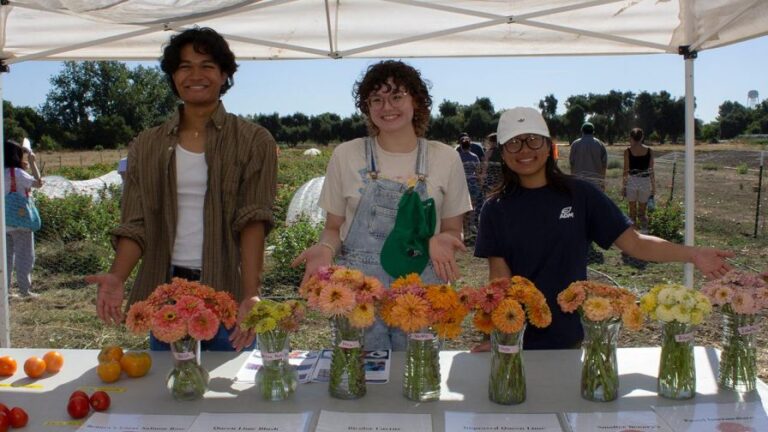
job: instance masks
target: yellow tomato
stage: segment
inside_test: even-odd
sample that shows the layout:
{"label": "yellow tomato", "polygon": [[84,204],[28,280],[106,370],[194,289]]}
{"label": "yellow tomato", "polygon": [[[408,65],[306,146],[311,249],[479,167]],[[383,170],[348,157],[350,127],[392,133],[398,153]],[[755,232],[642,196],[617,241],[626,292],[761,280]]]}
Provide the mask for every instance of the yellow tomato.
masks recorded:
{"label": "yellow tomato", "polygon": [[146,352],[128,352],[123,355],[120,361],[121,368],[130,377],[141,377],[147,374],[151,367],[152,363],[152,357]]}
{"label": "yellow tomato", "polygon": [[97,373],[101,380],[106,383],[111,383],[117,381],[120,377],[121,371],[121,367],[120,363],[115,360],[110,359],[99,363],[97,369]]}

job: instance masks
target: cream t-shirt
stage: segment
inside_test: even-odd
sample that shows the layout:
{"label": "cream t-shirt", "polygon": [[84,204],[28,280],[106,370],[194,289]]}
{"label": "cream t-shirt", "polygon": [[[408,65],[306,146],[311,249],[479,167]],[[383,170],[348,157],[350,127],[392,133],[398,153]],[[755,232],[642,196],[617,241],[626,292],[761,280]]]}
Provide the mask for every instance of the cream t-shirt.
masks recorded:
{"label": "cream t-shirt", "polygon": [[[319,201],[319,206],[329,213],[346,217],[340,232],[342,241],[346,238],[356,211],[367,176],[364,138],[359,138],[341,144],[336,147],[329,162]],[[436,232],[440,231],[440,219],[450,218],[467,212],[472,209],[463,167],[458,153],[451,147],[438,141],[427,141],[429,147],[427,157],[427,193],[435,200],[437,216]],[[415,171],[418,148],[408,153],[394,153],[385,151],[376,143],[377,160],[379,172],[379,177],[407,184],[417,178]]]}

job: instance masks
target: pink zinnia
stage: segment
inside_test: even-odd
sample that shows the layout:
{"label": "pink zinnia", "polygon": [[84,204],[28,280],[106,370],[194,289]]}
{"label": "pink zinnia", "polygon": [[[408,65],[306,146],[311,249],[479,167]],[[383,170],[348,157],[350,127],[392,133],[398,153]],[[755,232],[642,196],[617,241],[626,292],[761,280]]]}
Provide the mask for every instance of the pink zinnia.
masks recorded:
{"label": "pink zinnia", "polygon": [[713,303],[720,306],[730,302],[733,296],[733,290],[726,286],[721,286],[716,289],[712,298],[711,299]]}
{"label": "pink zinnia", "polygon": [[213,338],[218,331],[219,325],[219,320],[213,312],[207,309],[202,309],[190,318],[188,324],[189,333],[192,338],[199,340],[208,340]]}
{"label": "pink zinnia", "polygon": [[754,314],[757,312],[757,308],[755,307],[755,303],[749,291],[742,291],[740,290],[734,294],[731,300],[731,304],[734,312],[741,314]]}
{"label": "pink zinnia", "polygon": [[487,286],[480,288],[477,295],[477,307],[488,313],[492,313],[495,308],[499,305],[505,294],[503,289],[496,285],[491,284]]}
{"label": "pink zinnia", "polygon": [[331,315],[343,315],[352,310],[355,306],[355,296],[351,289],[345,285],[333,283],[328,283],[321,293],[318,299],[318,303],[320,310],[324,313]]}
{"label": "pink zinnia", "polygon": [[187,335],[187,328],[185,320],[181,319],[180,315],[174,305],[167,305],[162,307],[153,314],[152,319],[152,333],[160,340],[167,343],[173,342]]}
{"label": "pink zinnia", "polygon": [[176,302],[176,307],[178,311],[182,318],[187,319],[206,308],[202,300],[196,297],[193,297],[188,295],[184,295],[179,298]]}
{"label": "pink zinnia", "polygon": [[140,301],[133,304],[130,309],[126,318],[126,325],[128,329],[135,333],[147,333],[151,328],[151,320],[152,310],[149,304],[144,301]]}

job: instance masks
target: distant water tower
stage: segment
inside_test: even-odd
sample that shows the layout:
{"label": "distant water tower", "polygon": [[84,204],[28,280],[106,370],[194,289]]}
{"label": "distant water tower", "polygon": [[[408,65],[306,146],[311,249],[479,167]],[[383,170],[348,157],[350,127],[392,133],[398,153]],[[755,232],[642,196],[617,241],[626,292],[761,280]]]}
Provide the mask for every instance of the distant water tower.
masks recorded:
{"label": "distant water tower", "polygon": [[748,93],[747,107],[749,108],[753,108],[757,106],[759,102],[758,100],[759,98],[759,94],[757,90],[749,90]]}

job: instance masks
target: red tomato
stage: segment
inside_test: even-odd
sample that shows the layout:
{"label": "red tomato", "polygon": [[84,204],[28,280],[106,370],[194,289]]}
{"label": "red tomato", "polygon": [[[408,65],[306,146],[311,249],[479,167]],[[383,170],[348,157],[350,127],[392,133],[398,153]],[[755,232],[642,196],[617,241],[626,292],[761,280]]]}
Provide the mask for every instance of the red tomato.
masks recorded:
{"label": "red tomato", "polygon": [[67,410],[70,416],[75,419],[79,419],[84,417],[88,415],[90,410],[90,403],[88,399],[84,397],[77,396],[70,399],[67,406]]}
{"label": "red tomato", "polygon": [[10,424],[13,428],[21,428],[27,425],[28,419],[28,415],[25,410],[19,407],[15,407],[11,409],[9,418]]}
{"label": "red tomato", "polygon": [[10,424],[8,416],[4,412],[0,412],[0,432],[7,432],[8,429]]}
{"label": "red tomato", "polygon": [[89,397],[87,393],[78,389],[71,394],[69,398],[70,400],[75,397],[82,397],[88,399]]}
{"label": "red tomato", "polygon": [[110,405],[111,401],[110,396],[106,392],[102,391],[96,391],[91,395],[90,400],[90,404],[92,408],[96,411],[103,411],[108,409]]}
{"label": "red tomato", "polygon": [[6,415],[10,414],[10,410],[7,407],[7,406],[1,403],[0,404],[0,413],[5,413]]}

